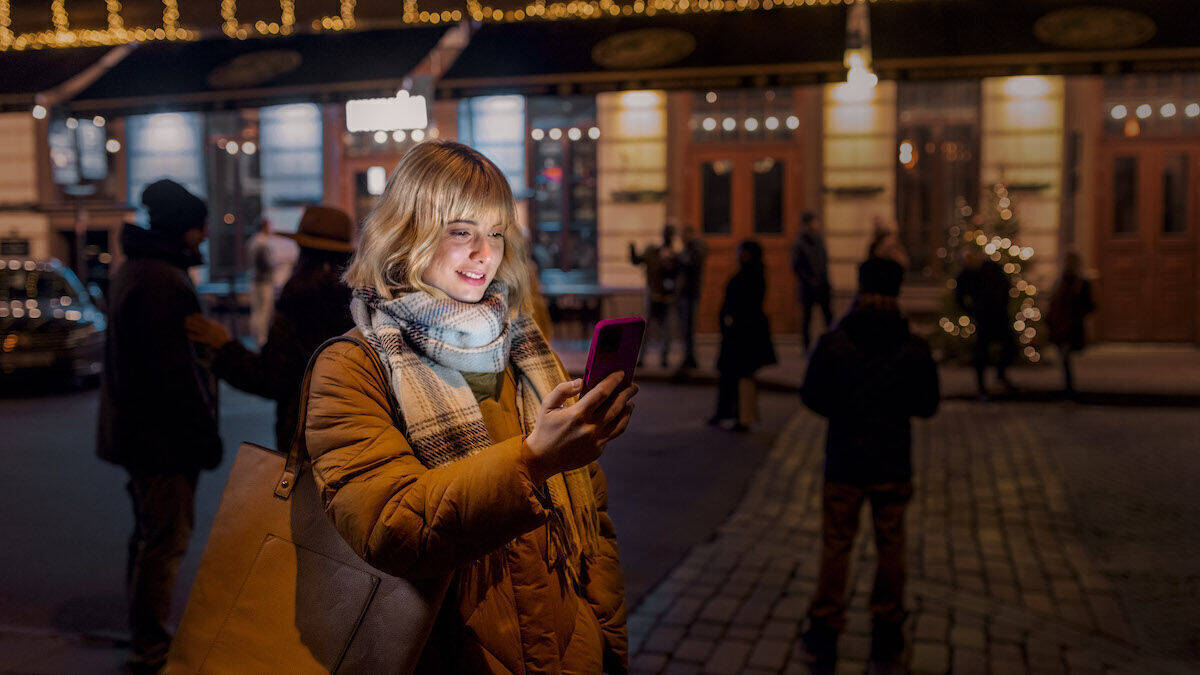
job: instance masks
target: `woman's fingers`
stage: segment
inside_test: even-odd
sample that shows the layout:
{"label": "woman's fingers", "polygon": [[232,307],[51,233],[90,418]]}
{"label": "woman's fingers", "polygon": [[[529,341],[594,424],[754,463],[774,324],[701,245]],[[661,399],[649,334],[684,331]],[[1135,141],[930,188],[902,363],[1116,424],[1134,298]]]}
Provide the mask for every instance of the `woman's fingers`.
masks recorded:
{"label": "woman's fingers", "polygon": [[581,416],[590,417],[609,398],[619,385],[624,376],[623,372],[618,371],[609,375],[578,401],[575,407]]}
{"label": "woman's fingers", "polygon": [[625,411],[626,407],[630,405],[633,398],[637,393],[638,389],[637,384],[632,384],[618,394],[603,410],[603,419],[600,424],[602,428],[609,428],[614,424]]}
{"label": "woman's fingers", "polygon": [[634,408],[634,403],[629,403],[625,408],[624,413],[618,420],[615,426],[605,436],[601,444],[606,444],[612,440],[620,436],[628,428]]}
{"label": "woman's fingers", "polygon": [[570,398],[577,395],[582,387],[582,379],[575,379],[561,383],[552,390],[544,399],[542,408],[545,413],[559,408]]}

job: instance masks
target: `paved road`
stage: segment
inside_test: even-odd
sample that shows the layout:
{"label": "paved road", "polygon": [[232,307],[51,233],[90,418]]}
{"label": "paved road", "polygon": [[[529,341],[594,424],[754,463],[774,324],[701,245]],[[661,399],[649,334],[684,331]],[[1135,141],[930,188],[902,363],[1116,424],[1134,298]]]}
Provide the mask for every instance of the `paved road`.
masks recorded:
{"label": "paved road", "polygon": [[[95,459],[93,438],[97,401],[95,391],[35,394],[10,389],[0,393],[0,421],[6,488],[0,492],[0,586],[0,629],[56,630],[70,633],[123,631],[125,605],[122,591],[126,538],[132,522],[122,472]],[[610,446],[602,462],[609,475],[612,514],[618,528],[631,604],[672,568],[691,546],[706,538],[732,509],[774,436],[797,406],[794,397],[768,393],[761,397],[764,420],[760,430],[746,435],[711,429],[703,424],[711,410],[713,391],[703,387],[647,384],[639,396],[638,412],[626,436]],[[238,442],[245,439],[270,445],[272,404],[226,387],[222,391],[222,425],[227,457],[221,468],[201,476],[197,501],[197,533],[184,564],[175,612],[179,614]]]}
{"label": "paved road", "polygon": [[[908,664],[915,673],[1183,673],[1200,668],[1195,627],[1200,624],[1200,522],[1195,516],[1200,418],[1194,410],[949,402],[934,419],[914,425],[915,496],[909,510]],[[823,421],[804,410],[796,415],[760,467],[744,498],[713,540],[692,549],[682,563],[649,593],[630,619],[636,673],[807,673],[795,648],[796,628],[812,595],[818,562]],[[847,634],[842,635],[840,673],[864,672],[871,626],[866,604],[875,559],[866,525],[855,544]]]}

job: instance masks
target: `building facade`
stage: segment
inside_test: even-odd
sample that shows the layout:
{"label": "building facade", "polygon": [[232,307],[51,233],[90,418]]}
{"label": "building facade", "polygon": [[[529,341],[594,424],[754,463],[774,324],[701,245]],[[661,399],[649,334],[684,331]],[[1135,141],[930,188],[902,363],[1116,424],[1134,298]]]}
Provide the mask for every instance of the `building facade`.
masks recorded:
{"label": "building facade", "polygon": [[[724,284],[734,269],[736,243],[751,237],[765,246],[768,280],[767,311],[775,333],[795,332],[799,311],[789,253],[802,213],[813,212],[823,223],[837,308],[845,309],[853,294],[856,267],[878,229],[895,230],[911,261],[902,305],[919,322],[935,325],[955,263],[952,242],[994,207],[997,193],[1020,228],[1011,243],[1029,256],[1028,283],[1049,292],[1066,251],[1078,252],[1097,289],[1096,337],[1119,341],[1200,342],[1200,207],[1200,52],[1170,19],[1188,7],[1173,0],[1131,15],[1127,25],[1059,16],[1024,2],[1008,11],[931,1],[872,5],[878,85],[851,92],[844,83],[845,7],[823,6],[711,15],[632,16],[598,20],[465,22],[453,28],[403,28],[340,36],[339,49],[361,51],[334,64],[326,35],[221,40],[144,46],[34,119],[27,110],[1,115],[9,163],[31,170],[0,185],[0,236],[6,246],[37,256],[120,259],[114,233],[146,183],[163,175],[178,179],[211,202],[209,263],[198,279],[211,294],[235,294],[247,268],[241,250],[261,217],[283,232],[293,228],[305,203],[340,205],[361,222],[402,153],[425,138],[456,138],[479,149],[501,167],[513,187],[545,292],[564,310],[585,309],[584,316],[638,311],[643,278],[627,251],[657,241],[666,222],[695,228],[709,245],[698,328],[713,333]],[[65,124],[87,127],[102,116],[107,174],[85,195],[71,194],[71,180],[58,180],[56,139]],[[363,128],[347,120],[347,98],[394,96],[400,88],[426,97],[422,124]],[[203,64],[167,95],[157,95],[155,77],[134,92],[131,77],[174,58]],[[959,35],[959,53],[941,53],[929,37],[976,31],[988,21],[1016,36]],[[365,67],[391,53],[406,55],[385,73]],[[1071,25],[1089,25],[1091,43],[1066,30]],[[83,171],[83,151],[67,163]]]}

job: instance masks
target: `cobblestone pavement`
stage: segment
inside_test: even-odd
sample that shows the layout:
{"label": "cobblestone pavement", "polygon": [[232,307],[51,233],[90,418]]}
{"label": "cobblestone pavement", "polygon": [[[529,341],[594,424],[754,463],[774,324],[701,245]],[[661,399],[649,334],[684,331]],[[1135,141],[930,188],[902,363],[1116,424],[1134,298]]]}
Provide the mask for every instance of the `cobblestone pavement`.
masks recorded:
{"label": "cobblestone pavement", "polygon": [[[1138,646],[1118,593],[1086,550],[1058,464],[1040,427],[1053,423],[1054,414],[1019,414],[1021,406],[949,402],[934,419],[914,424],[915,495],[908,512],[909,570],[906,661],[917,673],[1126,673],[1187,672],[1183,665]],[[758,471],[745,498],[710,540],[697,546],[646,597],[629,618],[635,673],[807,673],[796,648],[796,629],[813,592],[819,559],[820,501],[824,421],[802,409],[789,424]],[[874,565],[867,518],[854,550],[847,632],[841,637],[839,673],[863,673],[869,650],[870,619],[866,607]]]}

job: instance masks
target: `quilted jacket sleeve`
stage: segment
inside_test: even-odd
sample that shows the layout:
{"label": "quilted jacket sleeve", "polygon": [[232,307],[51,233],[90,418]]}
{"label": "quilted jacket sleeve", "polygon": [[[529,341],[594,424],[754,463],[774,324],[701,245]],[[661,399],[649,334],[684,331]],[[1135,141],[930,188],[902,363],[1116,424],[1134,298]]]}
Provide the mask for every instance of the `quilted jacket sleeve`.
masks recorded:
{"label": "quilted jacket sleeve", "polygon": [[628,665],[628,641],[626,624],[627,610],[617,546],[615,528],[607,509],[607,485],[605,476],[598,463],[593,462],[589,467],[599,513],[600,549],[588,569],[585,590],[588,602],[599,621],[604,639],[604,659],[605,671],[610,673],[625,672]]}
{"label": "quilted jacket sleeve", "polygon": [[327,512],[341,536],[370,564],[392,575],[415,579],[440,576],[499,547],[545,522],[546,514],[536,498],[529,470],[530,451],[519,437],[452,464],[427,470],[416,458],[407,440],[391,421],[387,396],[391,393],[360,346],[339,343],[324,350],[313,369],[305,428],[307,448]]}

